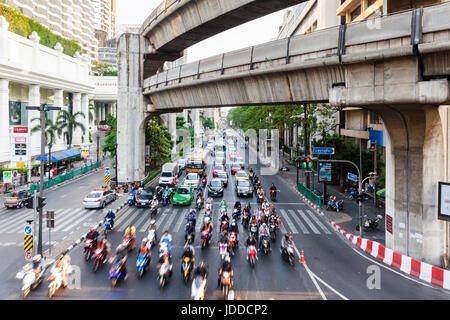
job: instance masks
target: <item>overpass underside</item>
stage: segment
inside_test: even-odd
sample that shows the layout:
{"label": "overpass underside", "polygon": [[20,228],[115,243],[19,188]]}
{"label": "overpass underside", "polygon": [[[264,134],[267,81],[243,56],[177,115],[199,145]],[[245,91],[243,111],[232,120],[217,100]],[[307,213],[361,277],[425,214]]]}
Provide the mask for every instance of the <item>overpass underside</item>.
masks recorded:
{"label": "overpass underside", "polygon": [[[386,243],[388,247],[417,259],[440,265],[440,256],[449,250],[449,223],[437,219],[438,193],[438,181],[450,181],[450,111],[450,35],[450,4],[437,6],[381,18],[379,30],[364,22],[273,42],[228,53],[181,66],[146,78],[141,74],[133,76],[141,80],[134,83],[140,88],[136,92],[142,104],[133,127],[140,131],[140,124],[150,112],[179,111],[186,108],[199,108],[246,105],[326,102],[338,107],[355,106],[377,111],[383,119],[388,134],[386,173],[386,214],[393,218],[393,233],[386,231]],[[145,147],[138,142],[128,149],[129,157]],[[138,173],[130,178],[135,181],[143,177]],[[125,54],[130,58],[126,64],[133,63],[131,54]]]}

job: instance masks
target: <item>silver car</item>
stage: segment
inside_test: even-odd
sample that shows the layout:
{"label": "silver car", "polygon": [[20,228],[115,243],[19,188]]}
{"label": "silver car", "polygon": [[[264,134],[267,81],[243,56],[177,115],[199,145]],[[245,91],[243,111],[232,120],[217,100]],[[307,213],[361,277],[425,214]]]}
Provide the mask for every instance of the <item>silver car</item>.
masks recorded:
{"label": "silver car", "polygon": [[83,199],[83,207],[86,209],[104,208],[110,203],[116,200],[118,196],[117,195],[114,191],[110,190],[106,190],[100,189],[102,190],[94,190]]}
{"label": "silver car", "polygon": [[184,183],[184,185],[193,186],[191,187],[196,188],[199,186],[200,182],[200,178],[198,174],[196,173],[188,173],[186,177]]}

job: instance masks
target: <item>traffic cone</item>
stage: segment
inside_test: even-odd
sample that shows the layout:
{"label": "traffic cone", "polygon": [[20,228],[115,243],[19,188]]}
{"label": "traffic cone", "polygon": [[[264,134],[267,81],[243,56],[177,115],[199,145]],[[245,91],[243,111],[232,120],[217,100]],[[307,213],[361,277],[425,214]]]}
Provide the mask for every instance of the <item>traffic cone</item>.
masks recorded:
{"label": "traffic cone", "polygon": [[302,248],[301,253],[301,257],[299,261],[300,263],[305,264],[304,253]]}

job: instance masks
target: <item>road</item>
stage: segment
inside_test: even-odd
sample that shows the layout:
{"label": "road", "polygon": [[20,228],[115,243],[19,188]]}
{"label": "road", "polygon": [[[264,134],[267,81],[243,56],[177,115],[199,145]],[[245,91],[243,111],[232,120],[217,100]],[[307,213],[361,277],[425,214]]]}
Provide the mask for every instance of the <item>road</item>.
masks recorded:
{"label": "road", "polygon": [[[283,223],[272,252],[267,256],[258,252],[258,262],[253,270],[246,259],[246,249],[242,245],[247,234],[240,225],[241,239],[240,248],[232,259],[235,271],[234,281],[236,294],[242,299],[263,300],[269,299],[298,300],[331,300],[354,299],[370,300],[393,299],[446,299],[450,297],[447,291],[424,283],[386,266],[355,248],[303,202],[284,180],[282,175],[260,176],[264,189],[268,190],[272,181],[279,188],[278,197],[275,207],[282,218]],[[119,283],[117,288],[112,289],[108,276],[109,265],[105,265],[95,274],[92,269],[92,262],[83,261],[82,246],[75,247],[70,253],[72,263],[79,272],[73,287],[58,291],[54,299],[155,300],[186,300],[190,298],[191,283],[184,285],[180,273],[180,259],[184,243],[185,214],[190,207],[175,207],[169,205],[160,208],[156,219],[159,233],[167,229],[173,236],[174,273],[167,287],[160,291],[156,277],[157,272],[154,261],[142,279],[138,279],[135,263],[137,255],[136,250],[131,253],[127,264],[130,274],[129,280]],[[216,286],[219,261],[217,242],[219,213],[217,208],[222,198],[216,198],[213,208],[214,232],[212,246],[201,250],[198,232],[195,240],[196,262],[203,260],[208,264],[210,273],[206,294],[207,299],[222,299],[221,294]],[[130,223],[136,227],[138,245],[145,235],[149,224],[149,210],[127,206],[117,217],[115,230],[108,236],[114,250],[121,242],[124,230]],[[20,299],[20,281],[11,278],[15,272],[14,267],[24,264],[23,251],[20,246],[0,247],[1,256],[8,255],[12,259],[1,265],[0,270],[3,283],[0,294],[3,299]],[[61,188],[50,194],[49,206],[79,210],[82,196],[95,185],[97,177],[93,176],[75,185]],[[88,229],[88,223],[99,221],[103,210],[86,212],[80,209],[76,218],[74,213],[64,219],[59,230],[55,234],[55,239],[61,239],[74,229]],[[303,250],[307,264],[295,263],[293,267],[281,259],[279,248],[281,234],[292,232],[298,253]],[[229,185],[223,197],[231,207],[237,199],[234,190],[234,176],[230,176]],[[32,293],[29,299],[47,299],[46,283]],[[371,280],[373,268],[379,271],[379,288],[371,289],[369,283],[376,283]],[[14,230],[14,242],[21,242],[23,219]],[[249,200],[256,210],[256,197],[240,200],[244,206]],[[18,215],[21,211],[9,212],[0,214],[2,221],[8,216]],[[157,251],[156,247],[152,252],[152,260],[156,261]],[[260,165],[252,165],[259,176]],[[207,171],[211,177],[211,160]],[[244,157],[244,150],[238,150]],[[202,211],[197,221],[203,217]],[[2,228],[8,224],[2,223]]]}

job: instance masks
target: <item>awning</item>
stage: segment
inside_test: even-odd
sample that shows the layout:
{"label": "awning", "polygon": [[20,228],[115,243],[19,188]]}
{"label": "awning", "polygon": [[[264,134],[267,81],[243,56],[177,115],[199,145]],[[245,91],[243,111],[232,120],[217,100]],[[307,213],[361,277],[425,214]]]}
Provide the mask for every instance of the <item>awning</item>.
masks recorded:
{"label": "awning", "polygon": [[[57,162],[68,159],[76,157],[81,155],[80,151],[76,149],[70,149],[62,151],[51,153],[52,162]],[[44,162],[48,162],[48,154],[44,154]],[[39,156],[34,160],[39,161],[41,160],[41,156]]]}

